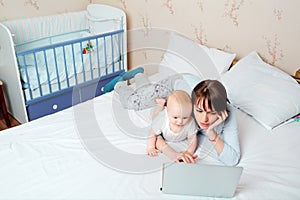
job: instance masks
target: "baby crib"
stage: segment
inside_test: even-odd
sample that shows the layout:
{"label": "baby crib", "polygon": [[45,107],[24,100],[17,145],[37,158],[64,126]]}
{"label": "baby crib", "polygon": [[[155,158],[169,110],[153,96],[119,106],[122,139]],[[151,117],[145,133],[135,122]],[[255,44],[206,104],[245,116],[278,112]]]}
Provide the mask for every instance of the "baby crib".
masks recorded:
{"label": "baby crib", "polygon": [[90,4],[85,11],[73,12],[49,16],[7,21],[0,23],[0,33],[1,37],[0,42],[0,77],[6,82],[8,93],[9,110],[14,117],[22,123],[36,119],[49,114],[57,112],[76,104],[98,96],[103,93],[101,89],[106,83],[127,69],[126,44],[126,17],[123,11],[110,6],[97,4]]}

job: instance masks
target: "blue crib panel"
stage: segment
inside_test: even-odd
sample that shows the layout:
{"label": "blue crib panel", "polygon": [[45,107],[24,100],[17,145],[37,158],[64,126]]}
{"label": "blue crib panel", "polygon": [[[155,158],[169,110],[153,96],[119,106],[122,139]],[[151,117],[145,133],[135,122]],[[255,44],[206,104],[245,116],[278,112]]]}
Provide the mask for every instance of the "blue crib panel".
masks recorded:
{"label": "blue crib panel", "polygon": [[102,88],[110,81],[114,78],[120,74],[124,72],[124,70],[121,70],[105,76],[93,81],[90,81],[76,87],[72,87],[46,96],[41,98],[37,98],[33,100],[27,102],[27,110],[29,121],[42,117],[49,114],[52,114],[77,104],[94,98],[103,94],[104,93]]}

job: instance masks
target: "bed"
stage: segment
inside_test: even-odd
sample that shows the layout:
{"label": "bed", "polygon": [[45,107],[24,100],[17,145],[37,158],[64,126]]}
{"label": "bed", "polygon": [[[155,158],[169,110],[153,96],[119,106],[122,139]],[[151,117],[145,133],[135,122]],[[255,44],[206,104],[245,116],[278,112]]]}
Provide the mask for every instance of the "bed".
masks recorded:
{"label": "bed", "polygon": [[[148,125],[149,109],[138,111],[123,109],[117,94],[112,91],[64,110],[0,132],[0,199],[176,199],[215,199],[213,198],[164,194],[160,191],[161,183],[161,167],[163,163],[171,161],[161,154],[157,157],[148,157],[145,150],[146,146],[145,135]],[[298,160],[300,155],[300,148],[298,144],[300,140],[300,124],[293,117],[299,113],[299,103],[300,87],[290,76],[262,61],[256,52],[252,52],[247,56],[238,61],[232,69],[216,75],[223,83],[228,91],[229,99],[236,108],[241,152],[241,158],[238,165],[244,168],[242,175],[233,199],[300,199],[300,165]],[[195,71],[203,72],[188,63],[183,67],[183,60],[171,52],[174,44],[183,44],[194,50],[191,54],[204,55],[203,60],[214,64],[223,61],[214,71],[222,72],[221,67],[229,68],[227,60],[233,58],[232,54],[222,52],[217,56],[212,56],[209,49],[202,47],[183,37],[171,36],[169,48],[158,68],[158,72],[148,77],[153,83],[168,77],[171,72],[165,73],[171,68],[178,73]],[[197,151],[198,156],[197,163],[220,164],[214,157],[213,153],[204,139]],[[172,144],[176,148],[181,149],[185,147],[186,142]],[[241,92],[245,92],[254,97],[244,99]],[[272,106],[279,108],[282,102],[285,109],[276,109],[272,110]],[[268,93],[268,89],[275,86],[278,88]],[[241,78],[243,82],[235,83]],[[264,120],[259,114],[263,112]],[[174,63],[167,67],[166,63]],[[274,79],[280,86],[273,83]],[[186,51],[182,48],[173,48]],[[271,109],[270,113],[264,112]],[[259,107],[262,103],[265,107]]]}
{"label": "bed", "polygon": [[2,49],[0,54],[1,66],[1,78],[8,87],[9,110],[16,119],[22,123],[33,120],[46,115],[60,111],[73,105],[82,102],[100,95],[104,92],[101,89],[106,83],[127,69],[126,42],[126,18],[125,13],[121,10],[110,6],[98,4],[89,4],[86,10],[39,17],[5,21],[0,24],[1,43]]}

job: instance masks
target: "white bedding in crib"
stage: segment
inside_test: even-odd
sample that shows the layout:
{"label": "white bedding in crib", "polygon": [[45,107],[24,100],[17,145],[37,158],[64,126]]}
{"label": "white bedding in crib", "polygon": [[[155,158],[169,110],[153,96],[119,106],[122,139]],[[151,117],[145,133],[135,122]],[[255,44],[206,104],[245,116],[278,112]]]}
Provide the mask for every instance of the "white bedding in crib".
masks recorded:
{"label": "white bedding in crib", "polygon": [[[30,94],[30,90],[28,89],[24,89],[24,94],[27,100],[33,99],[41,96],[42,91],[42,95],[46,95],[62,90],[60,89],[65,89],[71,86],[75,86],[81,83],[85,83],[86,81],[90,81],[94,79],[99,77],[99,73],[101,77],[110,73],[113,73],[113,65],[109,65],[105,68],[95,68],[89,71],[85,71],[76,74],[76,80],[74,75],[66,80],[60,81],[58,85],[57,81],[56,83],[49,84],[51,85],[45,84],[41,85],[41,87],[34,89],[36,90],[31,90],[31,96]],[[119,66],[119,63],[114,63],[118,66]],[[50,88],[51,86],[51,90],[50,92]]]}
{"label": "white bedding in crib", "polygon": [[[72,200],[79,199],[208,199],[204,197],[182,196],[163,194],[159,189],[161,185],[161,173],[159,169],[160,164],[169,160],[162,155],[156,158],[150,158],[145,154],[146,143],[143,136],[145,129],[140,116],[134,117],[134,113],[119,109],[120,105],[117,99],[113,101],[115,93],[111,92],[65,110],[4,131],[0,131],[0,199],[68,199]],[[267,130],[245,113],[237,110],[237,116],[242,157],[238,165],[244,168],[240,181],[233,199],[284,199],[295,200],[300,198],[300,165],[299,161],[300,153],[300,124],[296,122],[285,124],[271,131]],[[196,162],[220,164],[214,160],[213,154],[208,154],[198,149],[197,154],[201,157]],[[119,120],[125,115],[131,116],[129,120],[135,120],[137,125],[124,127]],[[139,130],[142,135],[137,135]]]}
{"label": "white bedding in crib", "polygon": [[[20,73],[23,81],[26,83],[30,84],[30,89],[33,90],[38,88],[42,85],[52,84],[60,82],[73,77],[82,72],[89,72],[95,69],[104,69],[106,68],[121,57],[121,52],[119,40],[117,35],[113,35],[112,37],[101,38],[97,39],[87,39],[81,42],[75,42],[75,43],[48,49],[45,51],[39,50],[34,54],[31,53],[24,56],[19,56],[18,59]],[[48,45],[56,44],[77,39],[83,39],[92,36],[91,34],[86,31],[82,31],[77,33],[65,34],[58,36],[50,37],[20,45],[16,47],[16,51],[23,51],[38,48],[45,47]],[[83,52],[85,48],[89,48],[86,53]]]}

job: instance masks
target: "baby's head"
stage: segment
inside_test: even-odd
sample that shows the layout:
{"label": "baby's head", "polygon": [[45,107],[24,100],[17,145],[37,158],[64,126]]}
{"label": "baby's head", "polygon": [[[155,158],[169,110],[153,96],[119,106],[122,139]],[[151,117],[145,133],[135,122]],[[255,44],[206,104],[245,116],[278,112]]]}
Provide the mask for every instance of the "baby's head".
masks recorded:
{"label": "baby's head", "polygon": [[166,107],[170,123],[176,124],[178,126],[183,126],[190,120],[192,111],[192,102],[190,97],[188,93],[182,90],[174,90],[169,96],[167,101],[167,105]]}

